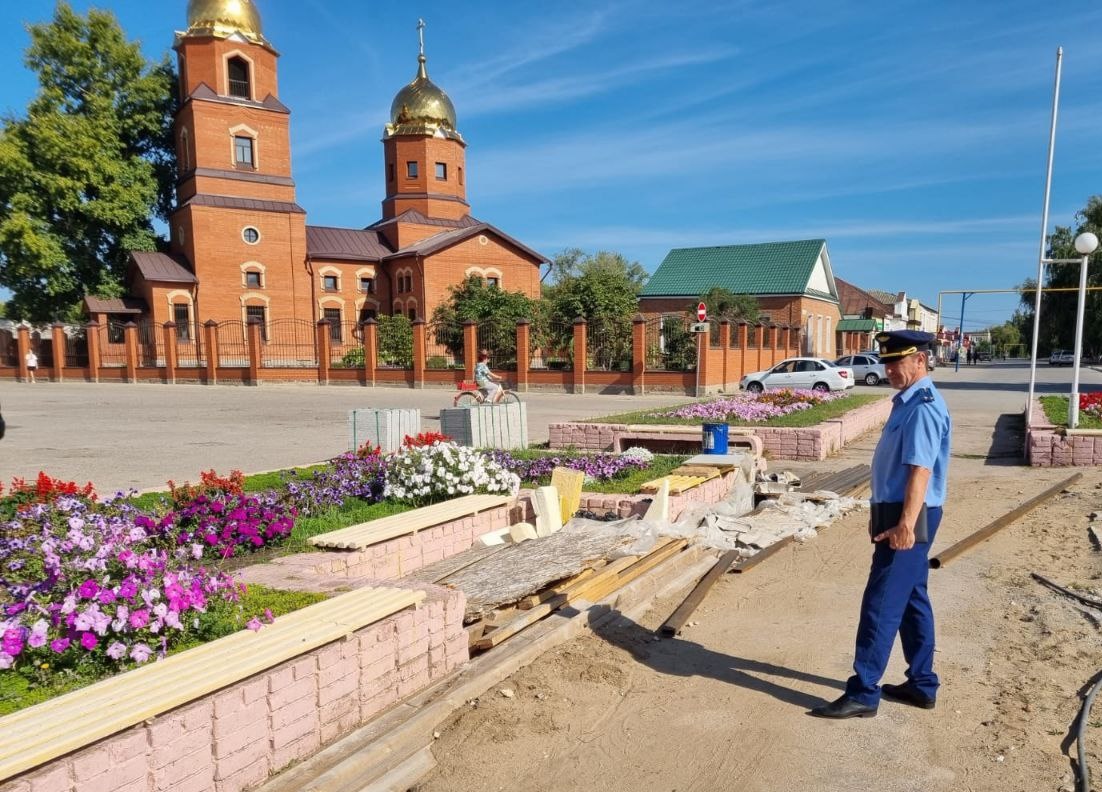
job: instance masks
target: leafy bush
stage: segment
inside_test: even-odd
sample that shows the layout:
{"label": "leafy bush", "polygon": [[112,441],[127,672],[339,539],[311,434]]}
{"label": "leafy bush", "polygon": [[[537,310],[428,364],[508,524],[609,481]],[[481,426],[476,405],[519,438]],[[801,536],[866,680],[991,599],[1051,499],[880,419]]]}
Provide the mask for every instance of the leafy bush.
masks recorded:
{"label": "leafy bush", "polygon": [[365,363],[365,353],[362,346],[358,346],[346,352],[342,357],[340,363],[340,368],[363,368]]}

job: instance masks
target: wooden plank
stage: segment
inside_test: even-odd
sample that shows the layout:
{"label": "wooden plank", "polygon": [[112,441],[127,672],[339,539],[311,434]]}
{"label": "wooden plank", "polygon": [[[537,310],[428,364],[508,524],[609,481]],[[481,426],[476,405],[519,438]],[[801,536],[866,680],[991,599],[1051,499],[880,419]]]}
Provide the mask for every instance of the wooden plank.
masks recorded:
{"label": "wooden plank", "polygon": [[308,542],[314,546],[338,549],[362,550],[373,544],[465,517],[510,503],[514,498],[506,495],[478,494],[463,497],[389,516],[311,537]]}
{"label": "wooden plank", "polygon": [[725,552],[713,567],[700,580],[689,595],[659,629],[660,634],[667,637],[671,637],[678,634],[691,615],[703,600],[712,587],[727,571],[740,555],[737,549]]}
{"label": "wooden plank", "polygon": [[669,481],[670,490],[670,494],[679,494],[702,484],[707,479],[697,476],[684,476],[671,474],[662,478],[646,482],[640,486],[640,491],[650,493],[657,492],[663,481]]}
{"label": "wooden plank", "polygon": [[614,578],[606,580],[602,585],[586,588],[583,595],[588,600],[592,602],[598,602],[670,558],[680,553],[688,544],[687,539],[674,540],[657,547],[648,554],[624,569]]}
{"label": "wooden plank", "polygon": [[[523,610],[527,610],[552,598],[566,589],[595,574],[596,568],[591,567],[585,569],[579,574],[566,579],[535,594],[530,595],[518,601],[517,608]],[[597,567],[603,566],[604,562],[598,562]]]}
{"label": "wooden plank", "polygon": [[670,472],[673,475],[679,475],[695,477],[701,477],[707,480],[720,477],[721,473],[719,468],[700,465],[682,465]]}
{"label": "wooden plank", "polygon": [[422,601],[426,595],[421,591],[386,588],[367,588],[345,594],[278,618],[275,623],[257,632],[244,630],[0,718],[0,780],[8,778],[260,672],[323,645],[339,639],[363,627]]}

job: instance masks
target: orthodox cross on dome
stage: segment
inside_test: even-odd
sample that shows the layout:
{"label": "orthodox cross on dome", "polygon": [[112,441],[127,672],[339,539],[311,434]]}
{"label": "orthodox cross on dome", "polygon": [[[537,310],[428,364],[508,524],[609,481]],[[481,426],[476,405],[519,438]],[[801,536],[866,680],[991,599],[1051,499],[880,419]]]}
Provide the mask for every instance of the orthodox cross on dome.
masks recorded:
{"label": "orthodox cross on dome", "polygon": [[426,26],[423,19],[419,18],[417,26],[419,39],[419,55],[424,58],[424,29]]}

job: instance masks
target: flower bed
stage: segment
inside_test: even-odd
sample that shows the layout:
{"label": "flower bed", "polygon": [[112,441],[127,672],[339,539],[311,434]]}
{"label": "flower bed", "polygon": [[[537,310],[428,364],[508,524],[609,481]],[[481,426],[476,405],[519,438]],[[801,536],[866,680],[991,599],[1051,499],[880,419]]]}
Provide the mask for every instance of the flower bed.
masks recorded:
{"label": "flower bed", "polygon": [[523,485],[539,486],[548,484],[555,466],[584,472],[586,491],[611,493],[622,492],[636,493],[640,484],[665,475],[682,463],[686,457],[673,455],[657,455],[646,449],[636,447],[628,449],[621,454],[564,452],[554,453],[533,452],[513,453],[502,451],[487,452],[503,467],[516,474]]}
{"label": "flower bed", "polygon": [[823,393],[800,389],[780,389],[756,394],[744,392],[705,401],[693,402],[664,409],[640,411],[589,419],[584,423],[613,424],[674,424],[697,425],[706,421],[720,421],[736,425],[771,426],[811,426],[837,417],[882,398],[875,395],[860,395],[845,391]]}

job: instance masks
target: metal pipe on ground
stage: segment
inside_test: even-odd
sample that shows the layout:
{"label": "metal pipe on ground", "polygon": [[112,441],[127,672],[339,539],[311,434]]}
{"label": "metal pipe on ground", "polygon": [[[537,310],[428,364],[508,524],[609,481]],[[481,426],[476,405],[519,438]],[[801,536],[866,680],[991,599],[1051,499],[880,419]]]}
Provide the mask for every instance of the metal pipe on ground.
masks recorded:
{"label": "metal pipe on ground", "polygon": [[1102,670],[1097,675],[1094,683],[1085,697],[1078,721],[1077,728],[1078,781],[1077,788],[1078,792],[1091,792],[1090,774],[1086,756],[1085,734],[1094,700],[1102,686]]}
{"label": "metal pipe on ground", "polygon": [[1040,583],[1058,592],[1087,606],[1102,610],[1102,601],[1081,595],[1062,586],[1054,582],[1035,572],[1031,572],[1031,576]]}
{"label": "metal pipe on ground", "polygon": [[955,544],[928,561],[931,569],[939,569],[951,560],[977,544],[982,542],[1076,482],[1082,477],[1082,473],[1077,473],[1067,479],[1048,489]]}

